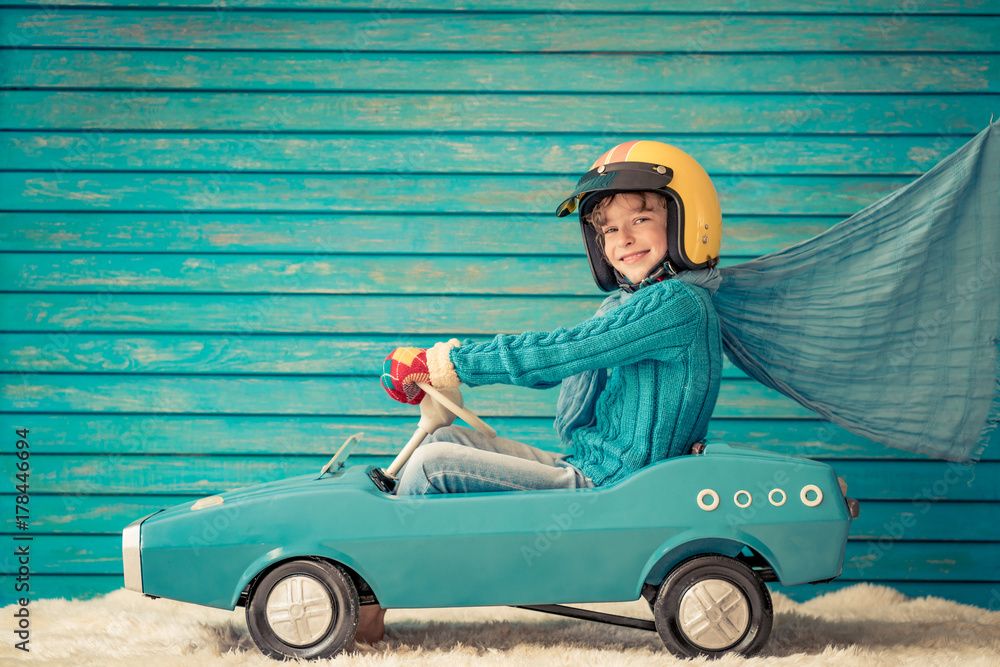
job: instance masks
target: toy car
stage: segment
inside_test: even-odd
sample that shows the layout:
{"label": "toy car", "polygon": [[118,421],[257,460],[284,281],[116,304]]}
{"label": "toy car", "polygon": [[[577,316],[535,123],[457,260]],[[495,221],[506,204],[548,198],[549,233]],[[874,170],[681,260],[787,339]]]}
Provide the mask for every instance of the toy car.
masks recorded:
{"label": "toy car", "polygon": [[[239,489],[162,510],[131,523],[123,532],[124,586],[139,593],[231,610],[243,605],[253,641],[271,657],[322,658],[338,653],[354,638],[360,605],[377,602],[387,608],[511,605],[657,631],[670,651],[680,656],[717,655],[732,651],[751,656],[767,642],[773,620],[768,580],[788,585],[830,580],[841,573],[849,526],[859,507],[827,464],[713,442],[686,455],[651,464],[621,482],[591,489],[396,497],[387,488],[405,458],[428,432],[459,417],[481,429],[490,429],[462,406],[457,389],[446,395],[427,386],[419,428],[400,457],[385,472],[372,466],[343,466],[357,437],[353,435],[321,472]],[[641,595],[651,605],[654,622],[553,605],[637,600]]]}

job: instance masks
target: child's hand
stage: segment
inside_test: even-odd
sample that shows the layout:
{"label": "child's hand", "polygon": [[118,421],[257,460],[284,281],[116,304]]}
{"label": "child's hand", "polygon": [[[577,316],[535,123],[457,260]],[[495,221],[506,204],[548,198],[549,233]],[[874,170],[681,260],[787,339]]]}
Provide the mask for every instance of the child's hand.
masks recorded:
{"label": "child's hand", "polygon": [[426,393],[417,386],[416,381],[430,383],[430,376],[427,362],[426,349],[409,347],[399,347],[387,356],[383,363],[381,382],[390,397],[399,402],[410,404],[419,404]]}

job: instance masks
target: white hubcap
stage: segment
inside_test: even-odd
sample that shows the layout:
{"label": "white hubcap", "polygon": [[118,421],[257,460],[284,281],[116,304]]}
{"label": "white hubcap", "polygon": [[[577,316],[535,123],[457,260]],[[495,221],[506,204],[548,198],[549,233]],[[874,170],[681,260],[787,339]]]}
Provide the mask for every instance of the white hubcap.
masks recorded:
{"label": "white hubcap", "polygon": [[682,597],[679,609],[680,628],[691,641],[704,649],[713,650],[720,650],[733,645],[743,636],[749,625],[749,605],[744,595],[740,589],[728,581],[713,579],[708,579],[695,584]]}
{"label": "white hubcap", "polygon": [[312,577],[301,575],[293,575],[282,580],[274,587],[268,596],[266,606],[266,615],[268,624],[277,637],[287,644],[294,646],[304,646],[314,643],[324,635],[329,627],[334,612],[331,597],[326,587]]}

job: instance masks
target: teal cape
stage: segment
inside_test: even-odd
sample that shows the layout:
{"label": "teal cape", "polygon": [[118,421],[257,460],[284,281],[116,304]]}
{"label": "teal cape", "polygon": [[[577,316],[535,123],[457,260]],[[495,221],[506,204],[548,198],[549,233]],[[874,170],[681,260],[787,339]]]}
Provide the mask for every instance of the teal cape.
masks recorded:
{"label": "teal cape", "polygon": [[1000,339],[1000,131],[995,123],[915,181],[813,238],[782,251],[719,270],[721,281],[712,299],[721,319],[727,357],[745,373],[851,432],[892,447],[950,460],[965,461],[980,456],[998,422],[998,343]]}
{"label": "teal cape", "polygon": [[[677,278],[708,289],[720,318],[726,355],[741,371],[851,432],[895,448],[949,460],[979,459],[1000,414],[1000,143],[998,121],[924,175],[822,233],[793,247],[733,266],[681,273]],[[606,375],[592,372],[564,380],[555,426],[565,441],[570,430],[589,421]],[[613,306],[622,296],[612,295],[601,309]]]}

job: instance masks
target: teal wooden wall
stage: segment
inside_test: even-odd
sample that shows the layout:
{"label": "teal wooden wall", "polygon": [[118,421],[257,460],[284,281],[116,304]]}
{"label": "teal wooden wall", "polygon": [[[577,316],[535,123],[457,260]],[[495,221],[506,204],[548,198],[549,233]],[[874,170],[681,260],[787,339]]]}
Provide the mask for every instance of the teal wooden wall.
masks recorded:
{"label": "teal wooden wall", "polygon": [[[699,158],[716,181],[725,214],[724,262],[735,263],[806,239],[913,179],[978,132],[1000,108],[1000,3],[984,0],[923,3],[887,0],[632,2],[619,14],[605,1],[235,0],[218,9],[208,0],[110,0],[97,7],[70,0],[21,2],[0,6],[0,244],[2,404],[2,532],[14,535],[14,429],[30,428],[33,593],[41,597],[90,595],[121,587],[119,532],[129,521],[163,505],[318,468],[349,433],[367,432],[358,461],[384,460],[401,446],[414,424],[414,411],[385,398],[377,379],[379,361],[394,345],[576,324],[602,299],[590,279],[575,224],[551,216],[558,201],[597,155],[620,141],[641,137],[676,143]],[[791,589],[799,597],[864,580],[890,584],[911,595],[936,594],[986,606],[1000,606],[1000,448],[992,446],[974,467],[958,467],[891,450],[831,427],[728,366],[711,431],[727,440],[831,461],[863,503],[841,578],[828,586]],[[467,391],[467,402],[508,436],[551,447],[554,393],[498,387]],[[13,582],[0,580],[0,606],[13,598]],[[4,549],[3,573],[15,567]]]}

